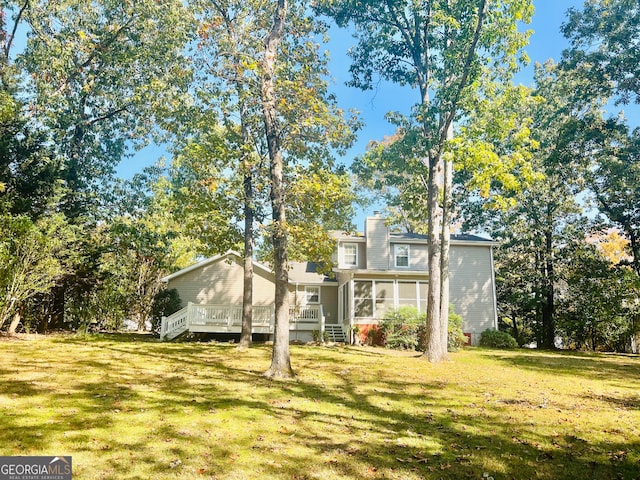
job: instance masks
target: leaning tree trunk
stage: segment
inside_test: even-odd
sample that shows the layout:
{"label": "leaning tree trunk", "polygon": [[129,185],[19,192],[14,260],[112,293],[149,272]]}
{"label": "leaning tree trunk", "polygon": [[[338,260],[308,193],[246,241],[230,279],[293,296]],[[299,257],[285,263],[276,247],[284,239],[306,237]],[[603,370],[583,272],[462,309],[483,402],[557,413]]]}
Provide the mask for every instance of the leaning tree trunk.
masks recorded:
{"label": "leaning tree trunk", "polygon": [[294,376],[290,361],[289,340],[288,260],[287,255],[287,241],[284,182],[284,168],[277,121],[277,112],[274,82],[277,49],[283,34],[287,10],[287,0],[278,0],[272,28],[265,40],[265,53],[262,77],[262,103],[266,137],[270,161],[271,199],[273,223],[272,237],[274,257],[275,291],[275,319],[274,340],[271,365],[265,375],[270,377],[287,378]]}
{"label": "leaning tree trunk", "polygon": [[15,313],[9,327],[8,332],[8,333],[12,335],[16,333],[19,325],[22,319],[21,310],[21,308],[18,308],[18,309]]}

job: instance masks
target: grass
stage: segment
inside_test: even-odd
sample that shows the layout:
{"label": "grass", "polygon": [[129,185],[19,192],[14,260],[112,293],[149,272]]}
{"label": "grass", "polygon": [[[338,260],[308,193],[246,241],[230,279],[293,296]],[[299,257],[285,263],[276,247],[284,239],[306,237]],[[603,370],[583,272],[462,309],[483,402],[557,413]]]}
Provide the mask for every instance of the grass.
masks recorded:
{"label": "grass", "polygon": [[0,455],[73,455],[74,479],[393,479],[512,479],[640,479],[640,358],[634,356],[469,349],[452,355],[449,362],[434,366],[411,354],[368,348],[291,347],[296,380],[276,382],[260,376],[270,365],[270,348],[262,345],[240,353],[231,345],[197,343],[159,343],[143,336],[106,335],[89,337],[63,336],[0,340]]}

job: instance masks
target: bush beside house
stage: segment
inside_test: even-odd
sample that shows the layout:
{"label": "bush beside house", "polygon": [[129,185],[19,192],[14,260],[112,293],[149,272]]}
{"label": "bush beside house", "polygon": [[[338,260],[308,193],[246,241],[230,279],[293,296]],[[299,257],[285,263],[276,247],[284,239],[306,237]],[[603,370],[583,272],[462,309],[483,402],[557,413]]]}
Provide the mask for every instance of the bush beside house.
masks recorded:
{"label": "bush beside house", "polygon": [[484,347],[502,349],[513,349],[518,348],[518,343],[509,333],[491,329],[488,329],[481,333],[480,346]]}
{"label": "bush beside house", "polygon": [[[392,349],[413,350],[423,351],[426,347],[426,327],[424,314],[419,312],[417,308],[410,306],[404,306],[398,309],[387,312],[377,328],[368,331],[369,344],[382,345]],[[462,332],[463,318],[454,312],[453,307],[449,307],[448,340],[448,351],[452,352],[456,351],[467,343],[467,338]]]}

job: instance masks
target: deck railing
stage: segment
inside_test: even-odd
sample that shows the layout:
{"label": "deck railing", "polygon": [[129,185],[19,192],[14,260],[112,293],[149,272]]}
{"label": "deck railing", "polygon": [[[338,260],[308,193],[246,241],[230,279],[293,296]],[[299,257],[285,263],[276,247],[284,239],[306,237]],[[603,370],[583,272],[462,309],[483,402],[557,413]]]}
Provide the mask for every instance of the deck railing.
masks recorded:
{"label": "deck railing", "polygon": [[176,312],[168,317],[162,317],[160,337],[162,340],[166,337],[173,338],[173,334],[178,334],[187,329],[188,323],[188,308],[184,308],[177,312]]}
{"label": "deck railing", "polygon": [[[195,331],[207,331],[219,333],[239,332],[242,324],[242,307],[233,305],[197,305],[190,302],[186,307],[170,316],[162,318],[161,338],[173,338],[186,330]],[[290,310],[290,330],[300,330],[309,331],[318,330],[322,333],[324,329],[324,315],[321,305],[309,305],[305,306],[291,305]],[[274,305],[267,306],[253,306],[253,312],[252,327],[273,332],[274,324]]]}
{"label": "deck railing", "polygon": [[[242,323],[242,306],[222,305],[201,305],[189,304],[188,308],[189,312],[189,326],[221,327],[231,330],[235,327],[241,327]],[[252,325],[255,327],[269,327],[271,323],[272,313],[272,306],[253,306],[253,318]]]}

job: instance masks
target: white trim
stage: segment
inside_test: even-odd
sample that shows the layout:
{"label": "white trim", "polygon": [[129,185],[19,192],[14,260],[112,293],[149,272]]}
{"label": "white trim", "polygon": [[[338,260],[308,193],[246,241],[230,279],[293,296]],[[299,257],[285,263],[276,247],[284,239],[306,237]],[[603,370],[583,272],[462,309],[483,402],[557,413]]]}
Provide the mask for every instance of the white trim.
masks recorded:
{"label": "white trim", "polygon": [[[367,279],[366,275],[375,275],[381,277],[391,276],[394,277],[424,277],[428,278],[428,272],[424,270],[410,270],[406,269],[402,270],[380,270],[360,269],[356,270],[352,269],[334,268],[334,273],[348,272],[354,274],[355,276],[360,275],[364,276],[357,279]],[[410,281],[412,278],[408,278]]]}
{"label": "white trim", "polygon": [[[415,306],[420,314],[424,313],[421,306],[420,286],[428,284],[428,280],[424,279],[392,278],[373,278],[363,277],[350,279],[348,283],[350,287],[351,295],[351,304],[350,316],[354,319],[362,319],[381,320],[377,316],[377,282],[393,282],[393,308],[396,310],[401,307],[398,284],[403,283],[415,283]],[[373,314],[371,317],[356,317],[355,312],[355,290],[354,285],[356,281],[360,281],[371,282],[372,300],[373,306],[372,310]],[[404,296],[403,300],[408,300]]]}
{"label": "white trim", "polygon": [[[234,256],[241,260],[242,258],[241,254],[233,250],[228,250],[226,253],[214,256],[200,261],[162,278],[161,280],[164,284],[175,278],[221,260],[230,256]],[[267,273],[273,274],[273,271],[268,267],[254,260],[253,261],[253,265]]]}
{"label": "white trim", "polygon": [[[304,285],[304,304],[307,305],[316,305],[321,304],[321,286],[319,285]],[[317,289],[317,301],[313,302],[310,302],[308,298],[308,288]]]}
{"label": "white trim", "polygon": [[[485,247],[498,246],[502,243],[492,240],[488,239],[468,240],[464,240],[450,239],[450,245],[464,246]],[[399,244],[422,245],[428,245],[428,239],[419,239],[411,238],[411,239],[395,237],[392,236],[390,239],[390,244]]]}
{"label": "white trim", "polygon": [[[393,260],[394,268],[408,269],[411,265],[411,254],[410,256],[411,251],[410,244],[406,243],[394,243]],[[398,250],[402,248],[406,248],[406,253],[407,265],[398,265]]]}
{"label": "white trim", "polygon": [[[343,268],[348,269],[353,268],[357,269],[359,264],[359,251],[358,244],[353,242],[345,242],[341,244],[341,261],[340,263]],[[347,263],[345,259],[346,255],[345,254],[345,250],[347,246],[355,248],[355,263]]]}

